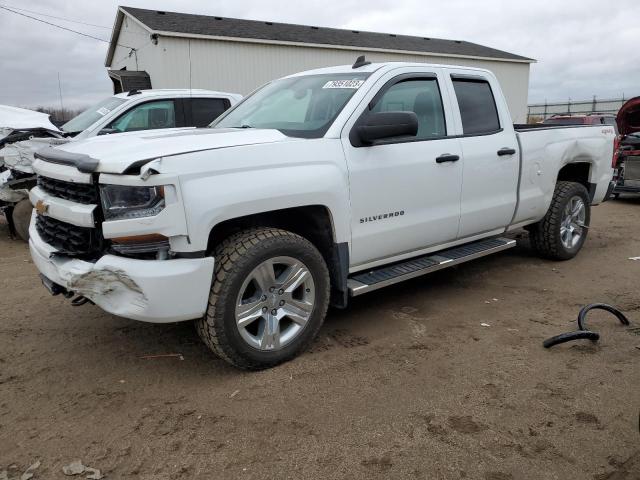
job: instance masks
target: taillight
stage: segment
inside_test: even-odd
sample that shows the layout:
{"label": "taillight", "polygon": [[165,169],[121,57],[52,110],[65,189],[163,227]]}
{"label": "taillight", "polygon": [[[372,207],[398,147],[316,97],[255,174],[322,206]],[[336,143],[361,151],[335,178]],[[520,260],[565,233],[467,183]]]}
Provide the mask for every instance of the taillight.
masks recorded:
{"label": "taillight", "polygon": [[612,168],[614,168],[617,166],[619,155],[619,148],[621,140],[621,136],[617,135],[614,140],[614,147],[612,161]]}

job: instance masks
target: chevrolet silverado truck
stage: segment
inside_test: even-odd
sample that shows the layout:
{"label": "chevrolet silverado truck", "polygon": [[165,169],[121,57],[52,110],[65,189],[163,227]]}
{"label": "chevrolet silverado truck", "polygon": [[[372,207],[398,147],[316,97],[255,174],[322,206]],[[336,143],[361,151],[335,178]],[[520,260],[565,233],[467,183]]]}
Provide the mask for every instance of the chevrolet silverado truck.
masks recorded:
{"label": "chevrolet silverado truck", "polygon": [[35,210],[30,227],[30,248],[33,259],[49,292],[68,296],[76,304],[92,302],[112,314],[148,322],[194,321],[200,337],[213,352],[239,368],[262,369],[289,360],[303,351],[318,333],[330,305],[344,309],[351,297],[515,246],[508,232],[527,227],[534,250],[547,259],[566,260],[578,254],[588,234],[591,206],[603,201],[612,187],[614,128],[607,126],[513,126],[498,80],[491,72],[473,68],[403,63],[370,64],[361,58],[353,65],[307,71],[270,82],[225,113],[208,128],[168,133],[159,131],[100,137],[40,151],[34,164],[39,184],[29,194]]}
{"label": "chevrolet silverado truck", "polygon": [[0,105],[0,176],[0,209],[8,220],[10,232],[27,241],[32,208],[28,198],[28,192],[35,184],[36,178],[32,168],[35,151],[46,146],[57,146],[65,143],[102,135],[153,129],[170,129],[190,127],[204,127],[242,98],[237,94],[196,89],[158,89],[154,90],[136,90],[111,96],[90,107],[58,128],[53,125],[46,114]]}

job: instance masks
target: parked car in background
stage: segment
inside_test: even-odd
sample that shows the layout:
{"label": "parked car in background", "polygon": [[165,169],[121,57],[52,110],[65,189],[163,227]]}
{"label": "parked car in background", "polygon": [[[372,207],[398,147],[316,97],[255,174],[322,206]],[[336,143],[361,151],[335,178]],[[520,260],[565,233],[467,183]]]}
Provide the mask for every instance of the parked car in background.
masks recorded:
{"label": "parked car in background", "polygon": [[29,193],[35,209],[30,228],[30,253],[45,285],[52,294],[76,295],[75,305],[91,301],[108,312],[137,320],[160,323],[194,319],[201,339],[220,357],[243,369],[267,368],[295,357],[313,341],[323,322],[329,304],[346,308],[349,298],[515,246],[516,241],[502,235],[526,226],[535,251],[543,257],[564,261],[577,255],[587,238],[591,207],[605,200],[611,187],[614,128],[588,125],[566,128],[542,125],[513,125],[498,79],[487,70],[456,66],[403,63],[370,64],[361,58],[353,65],[307,71],[270,82],[220,117],[209,130],[135,133],[89,139],[38,152],[34,166],[39,184]]}
{"label": "parked car in background", "polygon": [[603,114],[591,113],[593,114],[579,115],[555,115],[546,119],[541,123],[549,125],[560,125],[564,126],[573,125],[611,125],[615,129],[617,128],[615,115],[607,114]]}
{"label": "parked car in background", "polygon": [[11,232],[26,240],[28,236],[28,226],[31,214],[31,206],[28,199],[28,192],[35,184],[36,179],[32,167],[34,152],[45,147],[55,147],[66,143],[103,135],[146,130],[206,127],[226,110],[237,103],[243,97],[237,94],[195,89],[136,90],[111,96],[94,105],[64,124],[58,129],[49,120],[48,115],[12,107],[0,106],[0,138],[0,164],[4,170],[0,172],[0,207],[8,221]]}
{"label": "parked car in background", "polygon": [[23,160],[21,156],[12,155],[5,147],[17,143],[42,140],[47,144],[61,140],[64,136],[63,132],[52,123],[48,114],[10,106],[0,105],[0,210],[7,218],[12,236],[16,231],[14,217],[22,219],[20,231],[23,235],[27,235],[28,221],[32,207],[28,199],[28,192],[34,182],[34,174],[31,168],[32,155],[27,155],[30,160]]}
{"label": "parked car in background", "polygon": [[619,132],[619,136],[617,140],[616,159],[614,178],[616,183],[613,194],[616,198],[622,193],[640,193],[640,97],[635,97],[626,102],[619,111],[617,117],[617,124]]}

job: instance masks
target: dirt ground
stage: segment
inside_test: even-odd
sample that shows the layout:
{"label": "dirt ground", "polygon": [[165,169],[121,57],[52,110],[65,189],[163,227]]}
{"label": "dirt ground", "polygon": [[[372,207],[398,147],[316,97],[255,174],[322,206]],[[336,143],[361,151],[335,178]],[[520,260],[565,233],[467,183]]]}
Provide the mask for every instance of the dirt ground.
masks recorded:
{"label": "dirt ground", "polygon": [[[357,298],[346,311],[332,310],[312,351],[283,366],[257,373],[240,372],[214,357],[200,342],[191,324],[151,325],[114,317],[93,306],[72,307],[66,299],[50,296],[40,284],[25,244],[9,239],[6,224],[0,224],[0,477],[17,478],[39,459],[33,480],[65,478],[62,467],[77,459],[114,479],[313,479],[346,478],[526,480],[640,480],[640,262],[628,259],[640,255],[640,198],[610,202],[594,209],[588,242],[575,260],[558,264],[533,257],[524,237],[516,249]],[[636,329],[624,327],[605,313],[594,312],[588,323],[602,335],[599,344],[576,342],[544,350],[541,344],[546,337],[573,329],[579,307],[591,302],[609,302],[624,309]],[[179,353],[182,357],[143,357]]]}

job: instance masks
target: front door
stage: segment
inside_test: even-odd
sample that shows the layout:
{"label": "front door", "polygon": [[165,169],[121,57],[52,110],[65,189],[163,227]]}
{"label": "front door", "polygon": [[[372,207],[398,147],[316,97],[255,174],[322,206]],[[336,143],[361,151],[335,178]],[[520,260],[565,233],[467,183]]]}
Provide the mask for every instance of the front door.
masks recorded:
{"label": "front door", "polygon": [[343,143],[349,168],[352,228],[351,267],[365,264],[454,240],[459,229],[460,203],[463,163],[462,153],[457,138],[447,138],[447,129],[450,122],[447,91],[441,84],[439,69],[426,70],[416,75],[414,67],[412,74],[397,74],[381,79],[379,90],[373,98],[367,98],[361,114],[386,111],[413,111],[418,117],[419,129],[416,137],[399,137],[368,146],[354,146],[343,131]]}

